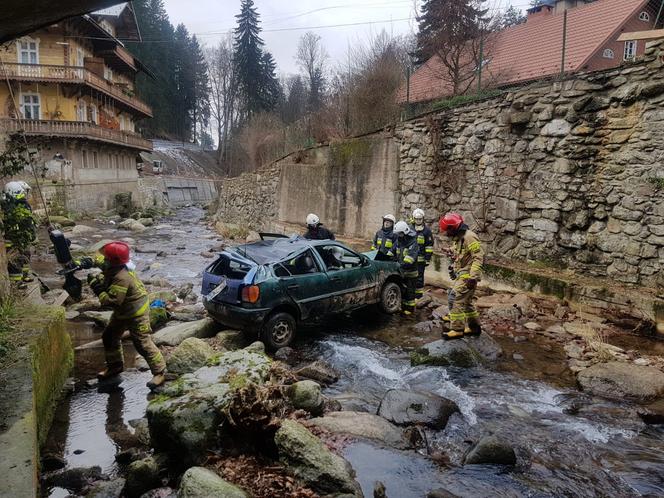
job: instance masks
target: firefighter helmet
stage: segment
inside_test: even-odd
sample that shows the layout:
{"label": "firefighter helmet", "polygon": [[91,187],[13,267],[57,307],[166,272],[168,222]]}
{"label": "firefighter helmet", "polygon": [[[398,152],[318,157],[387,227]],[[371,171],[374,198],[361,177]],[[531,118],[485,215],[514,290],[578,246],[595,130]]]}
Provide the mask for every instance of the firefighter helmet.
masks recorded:
{"label": "firefighter helmet", "polygon": [[390,214],[387,214],[383,216],[383,220],[386,221],[391,221],[393,224],[396,223],[396,219],[394,215]]}
{"label": "firefighter helmet", "polygon": [[425,214],[423,210],[419,208],[418,208],[414,210],[412,214],[413,217],[416,221],[419,220],[423,221],[425,216]]}
{"label": "firefighter helmet", "polygon": [[398,234],[399,235],[404,235],[408,233],[410,229],[409,225],[404,221],[400,221],[395,225],[394,229],[394,233]]}
{"label": "firefighter helmet", "polygon": [[13,181],[5,184],[4,192],[7,196],[17,200],[26,198],[27,195],[30,189],[28,183],[21,181]]}
{"label": "firefighter helmet", "polygon": [[439,226],[440,232],[443,233],[449,232],[453,233],[457,231],[461,226],[464,222],[462,216],[457,213],[447,213],[440,219]]}
{"label": "firefighter helmet", "polygon": [[306,218],[306,224],[309,226],[316,226],[320,224],[320,220],[318,216],[316,214],[310,213]]}
{"label": "firefighter helmet", "polygon": [[114,241],[103,246],[102,253],[105,259],[111,267],[124,265],[128,263],[130,259],[130,250],[129,245],[124,242],[118,241]]}

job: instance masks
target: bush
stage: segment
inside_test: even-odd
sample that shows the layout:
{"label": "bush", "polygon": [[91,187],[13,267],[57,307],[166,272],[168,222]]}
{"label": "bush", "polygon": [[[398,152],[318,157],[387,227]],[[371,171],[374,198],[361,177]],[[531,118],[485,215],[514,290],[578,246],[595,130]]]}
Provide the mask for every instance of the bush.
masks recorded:
{"label": "bush", "polygon": [[13,333],[15,329],[14,324],[14,320],[16,316],[16,312],[13,300],[7,299],[0,303],[0,367],[4,362],[6,356],[14,349],[15,345],[13,339]]}

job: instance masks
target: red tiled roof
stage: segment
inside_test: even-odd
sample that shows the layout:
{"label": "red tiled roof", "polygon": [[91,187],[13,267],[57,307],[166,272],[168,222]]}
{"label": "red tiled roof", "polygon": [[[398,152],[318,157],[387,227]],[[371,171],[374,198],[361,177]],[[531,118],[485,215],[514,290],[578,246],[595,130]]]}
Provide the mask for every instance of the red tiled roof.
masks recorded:
{"label": "red tiled roof", "polygon": [[[493,35],[487,43],[486,59],[490,59],[483,72],[483,79],[491,86],[522,82],[560,73],[562,59],[563,13],[532,16],[527,22],[508,28]],[[623,24],[648,4],[648,0],[600,0],[568,10],[565,71],[575,72],[581,70],[593,54],[620,29]],[[452,94],[449,84],[441,78],[444,68],[435,55],[412,75],[410,83],[410,102],[422,102]],[[402,88],[397,99],[401,102],[406,102],[406,90]]]}

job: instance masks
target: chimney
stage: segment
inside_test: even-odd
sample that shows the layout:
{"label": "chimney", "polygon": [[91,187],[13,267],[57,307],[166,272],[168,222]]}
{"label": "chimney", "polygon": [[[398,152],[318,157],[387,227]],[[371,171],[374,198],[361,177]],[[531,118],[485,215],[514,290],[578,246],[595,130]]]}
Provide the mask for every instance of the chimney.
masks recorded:
{"label": "chimney", "polygon": [[556,0],[542,0],[539,5],[532,7],[527,10],[527,22],[531,22],[539,20],[547,17],[553,14],[556,8]]}

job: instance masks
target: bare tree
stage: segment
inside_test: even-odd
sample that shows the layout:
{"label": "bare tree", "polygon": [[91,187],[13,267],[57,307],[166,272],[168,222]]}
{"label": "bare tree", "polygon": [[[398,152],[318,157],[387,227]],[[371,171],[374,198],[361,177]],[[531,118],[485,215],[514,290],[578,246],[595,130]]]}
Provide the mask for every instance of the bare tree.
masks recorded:
{"label": "bare tree", "polygon": [[210,85],[211,89],[210,97],[211,105],[211,114],[215,125],[218,147],[218,161],[221,163],[228,160],[229,142],[232,131],[236,126],[239,118],[238,93],[238,87],[233,52],[233,39],[229,36],[220,41],[218,45],[207,51],[207,55]]}
{"label": "bare tree", "polygon": [[325,64],[329,56],[326,51],[321,42],[321,37],[313,32],[306,32],[300,39],[297,50],[296,57],[296,61],[307,77],[309,89],[309,109],[314,112],[321,107],[323,97],[325,80]]}

